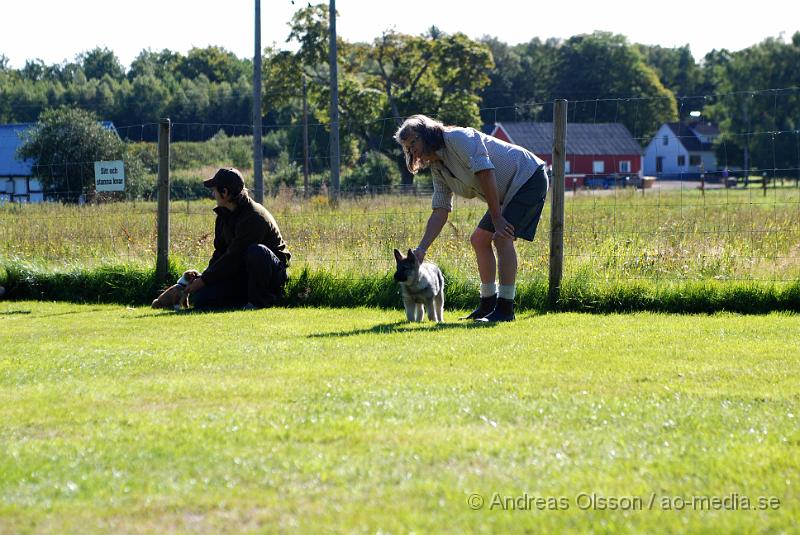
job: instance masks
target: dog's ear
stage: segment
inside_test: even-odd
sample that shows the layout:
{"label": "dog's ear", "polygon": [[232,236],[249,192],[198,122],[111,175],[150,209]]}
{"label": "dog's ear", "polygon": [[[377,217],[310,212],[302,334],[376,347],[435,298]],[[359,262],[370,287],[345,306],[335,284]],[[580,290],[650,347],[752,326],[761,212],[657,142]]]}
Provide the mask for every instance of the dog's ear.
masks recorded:
{"label": "dog's ear", "polygon": [[417,258],[412,249],[408,249],[408,258],[415,264],[419,263]]}
{"label": "dog's ear", "polygon": [[403,259],[403,257],[399,250],[395,248],[394,251],[394,256],[397,262],[401,262]]}

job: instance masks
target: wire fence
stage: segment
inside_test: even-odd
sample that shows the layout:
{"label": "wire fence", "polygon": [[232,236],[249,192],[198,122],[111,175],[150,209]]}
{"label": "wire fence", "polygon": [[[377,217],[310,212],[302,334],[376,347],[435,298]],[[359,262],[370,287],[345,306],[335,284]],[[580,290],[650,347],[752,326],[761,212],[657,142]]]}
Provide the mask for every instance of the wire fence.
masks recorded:
{"label": "wire fence", "polygon": [[[646,122],[643,116],[657,104],[651,99],[595,99],[568,103],[564,247],[564,277],[611,284],[641,281],[655,284],[702,280],[784,283],[800,280],[800,119],[778,114],[786,102],[800,102],[800,89],[786,89],[678,98],[679,111],[712,109],[726,104],[736,113],[717,126],[700,118],[678,124]],[[265,205],[275,216],[293,255],[292,271],[307,267],[349,278],[382,275],[394,269],[392,250],[415,247],[430,213],[431,179],[426,171],[409,184],[402,172],[402,156],[392,137],[399,119],[386,117],[369,123],[341,122],[343,157],[342,185],[338,203],[329,200],[327,123],[308,124],[308,159],[304,158],[302,123],[264,126]],[[157,144],[149,142],[158,124],[117,126],[118,135],[128,141],[125,156],[126,192],[109,194],[94,192],[93,162],[67,161],[35,169],[38,176],[0,176],[0,253],[6,259],[55,268],[122,263],[152,266],[155,262],[157,245],[156,205]],[[203,269],[213,250],[213,202],[201,182],[221,166],[239,166],[252,189],[252,127],[248,125],[174,123],[173,136],[186,141],[171,144],[170,256],[181,266]],[[447,275],[477,282],[477,271],[469,237],[487,207],[478,200],[456,199],[449,222],[427,256],[444,268]],[[484,117],[506,118],[485,124],[483,130],[528,147],[551,164],[552,124],[512,119],[529,115],[524,107],[535,107],[544,118],[553,102],[481,110]],[[550,219],[548,202],[533,243],[518,241],[519,280],[547,279]],[[16,141],[0,138],[0,150],[7,155]],[[763,129],[763,111],[772,109],[772,128]],[[371,147],[360,155],[350,148],[357,146]],[[42,187],[56,181],[62,188]],[[71,202],[36,202],[52,199]]]}

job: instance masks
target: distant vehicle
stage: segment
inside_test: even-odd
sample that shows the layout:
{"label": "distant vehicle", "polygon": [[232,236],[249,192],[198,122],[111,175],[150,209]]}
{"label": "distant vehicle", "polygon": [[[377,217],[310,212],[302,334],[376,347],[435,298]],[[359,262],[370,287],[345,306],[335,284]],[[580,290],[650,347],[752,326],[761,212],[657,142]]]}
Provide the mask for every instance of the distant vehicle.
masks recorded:
{"label": "distant vehicle", "polygon": [[611,175],[587,175],[584,182],[585,186],[589,189],[600,189],[623,188],[629,187],[642,188],[642,179],[637,175],[621,175],[613,174]]}

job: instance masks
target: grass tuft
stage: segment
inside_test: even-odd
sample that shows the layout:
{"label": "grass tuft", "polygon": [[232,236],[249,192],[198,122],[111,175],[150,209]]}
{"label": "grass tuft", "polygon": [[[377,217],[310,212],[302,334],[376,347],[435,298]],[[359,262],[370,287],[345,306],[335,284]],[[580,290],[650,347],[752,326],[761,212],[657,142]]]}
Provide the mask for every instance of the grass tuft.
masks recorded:
{"label": "grass tuft", "polygon": [[[585,270],[562,283],[561,298],[554,309],[559,311],[604,313],[648,311],[672,313],[711,313],[723,311],[747,314],[763,314],[775,311],[800,311],[800,282],[778,284],[749,281],[695,281],[660,283],[646,281],[600,282]],[[5,265],[0,264],[0,277],[6,276],[7,299],[30,299],[88,303],[149,304],[166,286],[157,282],[154,269],[124,264],[72,269],[64,271],[50,271],[28,264],[15,262]],[[364,306],[388,309],[401,307],[398,287],[390,274],[370,275],[355,273],[345,276],[337,272],[304,268],[298,273],[292,273],[287,284],[287,306],[321,306],[339,308]],[[518,310],[548,311],[548,281],[541,277],[524,280],[518,284],[517,301]],[[446,308],[451,309],[471,309],[477,302],[475,283],[453,275],[444,270],[446,281]],[[169,266],[169,280],[176,280],[185,268],[174,263]]]}

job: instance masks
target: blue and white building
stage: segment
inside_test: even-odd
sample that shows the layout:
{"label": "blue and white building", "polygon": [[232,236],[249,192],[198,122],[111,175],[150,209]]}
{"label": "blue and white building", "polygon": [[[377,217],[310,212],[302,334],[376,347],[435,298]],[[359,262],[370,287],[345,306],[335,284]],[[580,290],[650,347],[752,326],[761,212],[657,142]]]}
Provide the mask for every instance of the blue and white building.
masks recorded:
{"label": "blue and white building", "polygon": [[662,179],[686,179],[699,178],[701,174],[709,175],[718,175],[720,171],[713,145],[715,140],[720,134],[718,127],[714,124],[697,121],[688,123],[664,123],[644,150],[644,174]]}
{"label": "blue and white building", "polygon": [[24,131],[34,126],[36,123],[23,123],[19,124],[8,124],[0,125],[0,202],[42,202],[44,198],[44,191],[41,183],[38,179],[34,178],[32,173],[33,163],[29,160],[22,161],[17,158],[16,153],[18,148],[22,143],[22,135]]}

